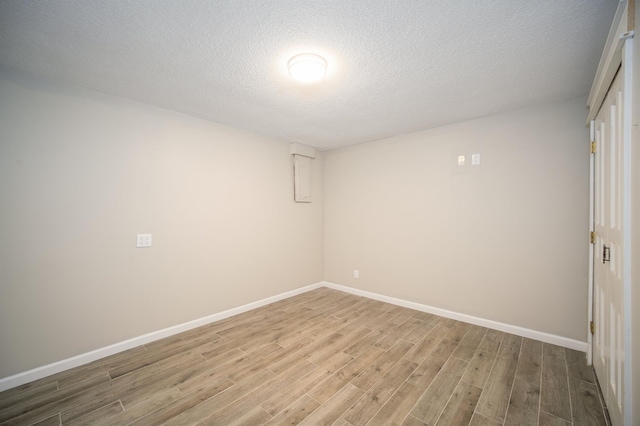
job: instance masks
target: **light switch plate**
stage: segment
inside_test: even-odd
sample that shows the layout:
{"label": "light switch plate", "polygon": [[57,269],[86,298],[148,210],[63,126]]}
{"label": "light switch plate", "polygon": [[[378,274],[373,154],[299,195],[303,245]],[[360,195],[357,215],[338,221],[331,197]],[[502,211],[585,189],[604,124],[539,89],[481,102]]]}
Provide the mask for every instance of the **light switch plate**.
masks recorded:
{"label": "light switch plate", "polygon": [[458,166],[464,166],[466,161],[465,156],[463,155],[459,155],[458,158]]}
{"label": "light switch plate", "polygon": [[136,247],[140,248],[147,247],[151,247],[152,245],[152,234],[137,234]]}

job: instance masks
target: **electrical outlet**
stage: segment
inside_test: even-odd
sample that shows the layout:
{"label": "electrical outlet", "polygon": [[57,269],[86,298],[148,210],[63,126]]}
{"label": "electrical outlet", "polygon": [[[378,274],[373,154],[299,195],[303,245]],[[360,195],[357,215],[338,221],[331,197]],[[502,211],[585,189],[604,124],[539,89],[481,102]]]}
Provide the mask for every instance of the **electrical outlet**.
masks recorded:
{"label": "electrical outlet", "polygon": [[152,246],[152,234],[137,234],[136,246],[137,248],[150,247]]}
{"label": "electrical outlet", "polygon": [[358,279],[359,277],[359,270],[354,270],[353,275],[355,279]]}
{"label": "electrical outlet", "polygon": [[473,154],[472,157],[472,165],[479,165],[480,163],[480,155],[479,153],[477,154]]}

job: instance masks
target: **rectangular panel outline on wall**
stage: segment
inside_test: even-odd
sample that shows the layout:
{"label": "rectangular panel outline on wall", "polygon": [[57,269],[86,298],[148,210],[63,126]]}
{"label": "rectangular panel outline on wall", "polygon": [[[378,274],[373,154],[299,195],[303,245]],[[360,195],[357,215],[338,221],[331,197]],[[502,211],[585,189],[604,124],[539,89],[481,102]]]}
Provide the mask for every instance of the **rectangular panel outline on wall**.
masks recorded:
{"label": "rectangular panel outline on wall", "polygon": [[312,159],[308,157],[299,155],[293,155],[294,163],[294,201],[300,203],[312,203],[311,181],[312,177],[311,168],[311,163]]}

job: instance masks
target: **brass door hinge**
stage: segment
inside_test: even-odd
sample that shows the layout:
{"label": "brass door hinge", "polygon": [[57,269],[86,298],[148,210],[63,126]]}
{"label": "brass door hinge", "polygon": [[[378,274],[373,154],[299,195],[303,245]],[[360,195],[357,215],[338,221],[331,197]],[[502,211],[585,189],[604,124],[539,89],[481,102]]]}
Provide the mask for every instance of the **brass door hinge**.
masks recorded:
{"label": "brass door hinge", "polygon": [[592,321],[590,321],[590,331],[593,336],[595,333],[595,323]]}
{"label": "brass door hinge", "polygon": [[592,141],[590,146],[591,152],[592,153],[596,153],[597,149],[597,143],[594,141]]}
{"label": "brass door hinge", "polygon": [[593,231],[591,231],[590,234],[590,242],[591,244],[595,244],[596,237],[596,233]]}

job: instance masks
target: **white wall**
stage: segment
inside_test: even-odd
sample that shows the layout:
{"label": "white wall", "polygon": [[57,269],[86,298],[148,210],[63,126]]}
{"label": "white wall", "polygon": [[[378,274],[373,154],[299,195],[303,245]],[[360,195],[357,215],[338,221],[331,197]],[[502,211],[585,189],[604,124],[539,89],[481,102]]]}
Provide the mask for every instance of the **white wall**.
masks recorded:
{"label": "white wall", "polygon": [[[326,153],[324,161],[325,197],[325,226],[324,273],[326,281],[586,342],[587,309],[589,160],[585,99],[581,98],[557,104],[493,116]],[[470,166],[470,155],[481,153],[481,165]],[[457,167],[457,155],[467,155],[467,166]],[[353,269],[360,270],[360,279],[353,279]]]}
{"label": "white wall", "polygon": [[[292,164],[288,144],[169,111],[90,92],[52,84],[1,69],[0,84],[0,378],[141,335],[238,306],[322,280],[322,157],[314,160],[314,203],[308,204],[293,203]],[[153,248],[135,249],[135,233],[153,233]]]}

